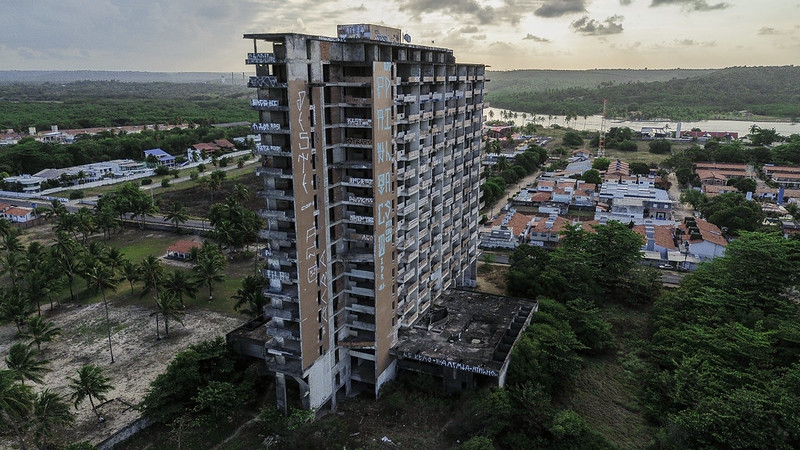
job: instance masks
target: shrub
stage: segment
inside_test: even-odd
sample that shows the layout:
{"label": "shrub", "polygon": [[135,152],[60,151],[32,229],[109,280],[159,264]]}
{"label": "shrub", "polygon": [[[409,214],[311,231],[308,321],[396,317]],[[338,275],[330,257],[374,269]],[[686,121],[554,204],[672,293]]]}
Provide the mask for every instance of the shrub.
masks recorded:
{"label": "shrub", "polygon": [[152,179],[148,178],[143,178],[141,181],[141,185],[144,186],[144,185],[148,185],[152,184]]}
{"label": "shrub", "polygon": [[168,187],[170,184],[170,180],[167,178],[163,178],[161,181],[161,186],[164,187]]}
{"label": "shrub", "polygon": [[169,167],[162,165],[158,165],[154,170],[155,175],[160,176],[164,176],[169,175],[170,171]]}
{"label": "shrub", "polygon": [[79,190],[74,190],[69,192],[69,199],[72,200],[80,199],[84,198],[84,192]]}

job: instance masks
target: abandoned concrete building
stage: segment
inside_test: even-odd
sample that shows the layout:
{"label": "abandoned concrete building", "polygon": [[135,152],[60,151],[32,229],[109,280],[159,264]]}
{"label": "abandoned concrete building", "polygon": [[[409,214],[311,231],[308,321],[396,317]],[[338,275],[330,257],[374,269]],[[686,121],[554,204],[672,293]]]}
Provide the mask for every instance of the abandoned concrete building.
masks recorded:
{"label": "abandoned concrete building", "polygon": [[[260,136],[255,149],[262,162],[256,173],[264,180],[264,208],[258,212],[267,224],[260,234],[269,286],[264,293],[269,302],[262,325],[249,325],[230,335],[242,352],[265,358],[268,369],[275,373],[279,406],[286,408],[286,381],[296,380],[304,408],[335,407],[337,395],[368,389],[377,395],[382,384],[394,378],[400,366],[426,362],[453,370],[502,379],[502,366],[493,363],[503,354],[507,328],[514,329],[528,320],[532,305],[517,305],[499,315],[506,318],[492,325],[493,332],[479,340],[482,347],[496,346],[467,363],[449,364],[450,359],[414,345],[420,320],[430,320],[434,334],[439,322],[427,317],[449,288],[475,286],[477,262],[480,157],[483,119],[484,64],[457,64],[451,49],[413,45],[399,29],[364,24],[339,26],[337,38],[286,33],[245,34],[254,45],[246,60],[257,72],[248,83],[257,92],[250,105],[259,115],[251,129]],[[488,325],[475,318],[466,335]],[[470,370],[488,363],[491,368]]]}

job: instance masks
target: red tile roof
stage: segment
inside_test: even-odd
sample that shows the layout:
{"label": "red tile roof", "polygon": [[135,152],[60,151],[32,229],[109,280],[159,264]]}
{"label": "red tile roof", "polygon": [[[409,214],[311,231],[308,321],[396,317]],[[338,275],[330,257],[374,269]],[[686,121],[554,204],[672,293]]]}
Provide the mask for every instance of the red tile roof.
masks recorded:
{"label": "red tile roof", "polygon": [[3,211],[4,214],[11,216],[27,216],[33,212],[32,208],[15,207],[11,207]]}
{"label": "red tile roof", "polygon": [[[722,232],[716,225],[699,218],[694,219],[702,239],[698,239],[690,240],[691,243],[697,243],[703,241],[711,242],[711,243],[722,246],[727,246],[727,240],[722,236]],[[679,226],[680,229],[684,231],[683,238],[685,240],[689,240],[690,236],[687,225],[684,223]]]}
{"label": "red tile roof", "polygon": [[[526,215],[516,212],[514,212],[510,219],[506,224],[507,227],[511,229],[513,234],[516,236],[518,236],[523,233],[533,218],[534,217]],[[497,218],[491,222],[490,226],[498,226],[502,225],[503,220],[507,215],[502,215]]]}
{"label": "red tile roof", "polygon": [[551,197],[551,193],[549,192],[537,192],[531,195],[531,201],[534,202],[544,202],[549,201]]}
{"label": "red tile roof", "polygon": [[167,253],[171,252],[182,253],[188,254],[191,250],[193,248],[202,246],[202,243],[195,241],[182,240],[178,240],[167,248]]}
{"label": "red tile roof", "polygon": [[706,169],[711,170],[715,169],[720,170],[731,170],[735,171],[746,172],[748,166],[744,164],[721,163],[705,162],[696,162],[695,165],[697,169]]}
{"label": "red tile roof", "polygon": [[566,225],[570,224],[572,222],[570,220],[560,216],[556,216],[552,226],[548,230],[547,223],[549,219],[544,217],[537,217],[535,223],[531,228],[531,232],[536,232],[540,233],[544,232],[559,233],[565,229]]}
{"label": "red tile roof", "polygon": [[219,139],[214,141],[214,144],[221,148],[235,148],[235,145],[226,139]]}
{"label": "red tile roof", "polygon": [[[677,248],[675,245],[673,237],[674,227],[670,225],[659,225],[657,226],[653,226],[655,244],[669,250],[676,250]],[[645,225],[637,225],[633,227],[633,231],[639,234],[645,238],[647,238]]]}

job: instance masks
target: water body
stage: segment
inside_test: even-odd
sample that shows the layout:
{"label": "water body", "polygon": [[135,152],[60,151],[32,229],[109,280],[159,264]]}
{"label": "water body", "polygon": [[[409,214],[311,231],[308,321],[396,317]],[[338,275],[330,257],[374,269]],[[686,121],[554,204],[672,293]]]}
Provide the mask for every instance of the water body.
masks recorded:
{"label": "water body", "polygon": [[[793,134],[800,134],[800,123],[736,120],[703,120],[701,121],[681,121],[681,130],[685,131],[694,128],[699,128],[704,131],[737,132],[740,138],[748,134],[752,125],[756,125],[761,128],[768,129],[774,128],[778,134],[785,136]],[[589,116],[585,119],[581,116],[567,123],[564,116],[552,116],[552,120],[545,114],[536,114],[540,118],[536,123],[546,125],[557,124],[561,126],[567,126],[579,130],[597,131],[601,128],[602,116],[598,115]],[[676,131],[679,121],[644,121],[614,120],[606,119],[606,131],[612,127],[628,127],[637,132],[643,127],[668,127],[668,130]],[[532,114],[526,113],[527,120],[522,118],[522,112],[516,112],[518,116],[514,121],[517,126],[521,126],[531,121]],[[486,108],[484,113],[489,119],[489,110],[494,112],[493,120],[503,120],[499,108]]]}

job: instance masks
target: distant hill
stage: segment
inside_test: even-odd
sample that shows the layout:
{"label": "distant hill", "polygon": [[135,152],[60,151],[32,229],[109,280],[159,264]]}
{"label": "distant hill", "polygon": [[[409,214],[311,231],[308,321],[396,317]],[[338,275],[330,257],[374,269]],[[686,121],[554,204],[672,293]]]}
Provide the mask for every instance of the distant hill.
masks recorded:
{"label": "distant hill", "polygon": [[0,84],[5,83],[68,83],[78,81],[103,81],[142,82],[201,83],[215,83],[220,84],[223,76],[226,84],[245,84],[247,80],[243,81],[242,73],[218,72],[152,72],[130,71],[92,71],[88,70],[68,71],[6,71],[0,70]]}
{"label": "distant hill", "polygon": [[676,69],[654,70],[606,69],[584,70],[532,70],[494,71],[487,71],[487,77],[492,81],[487,84],[487,92],[498,92],[509,89],[536,91],[543,91],[557,89],[580,88],[597,88],[614,84],[620,84],[632,82],[642,82],[665,81],[703,76],[714,72],[718,69]]}
{"label": "distant hill", "polygon": [[757,115],[779,117],[796,120],[800,114],[800,66],[782,66],[778,67],[735,67],[715,70],[679,71],[535,71],[493,72],[489,74],[490,81],[486,99],[495,107],[541,114],[571,114],[581,116],[601,113],[603,99],[608,99],[609,115],[616,117],[687,119],[700,119],[730,115],[744,110]]}

